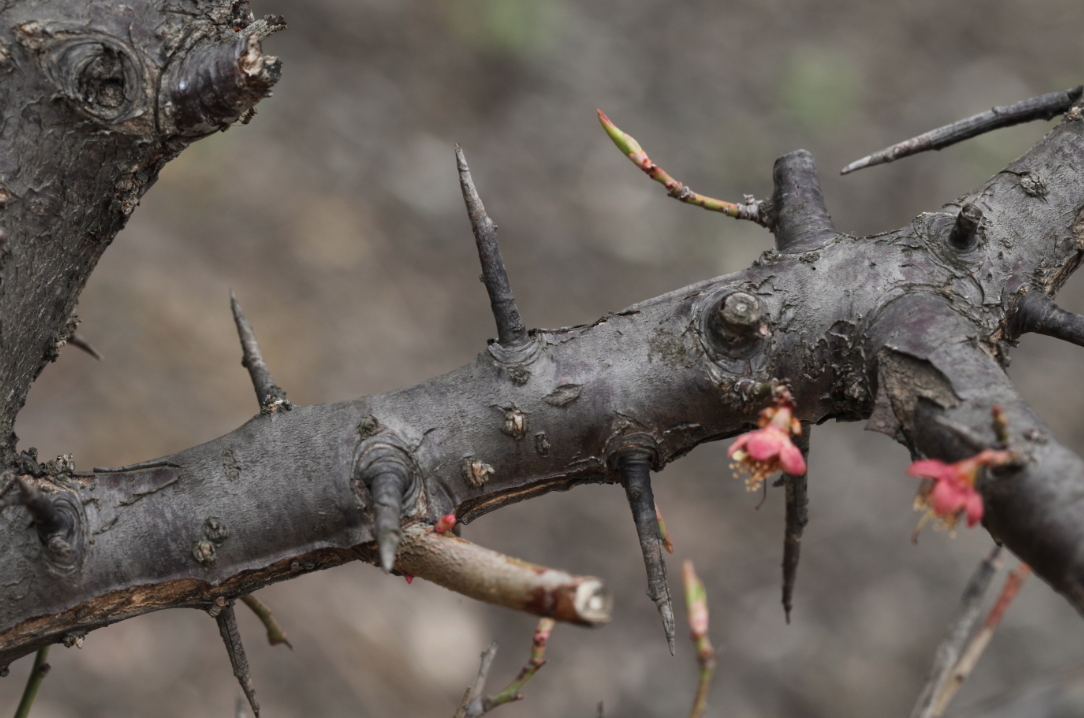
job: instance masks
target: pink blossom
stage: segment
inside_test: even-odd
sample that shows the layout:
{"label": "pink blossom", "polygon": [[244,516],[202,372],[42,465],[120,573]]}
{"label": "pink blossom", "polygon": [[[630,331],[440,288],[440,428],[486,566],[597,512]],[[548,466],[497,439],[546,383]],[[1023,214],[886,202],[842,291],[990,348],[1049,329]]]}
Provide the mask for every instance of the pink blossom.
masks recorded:
{"label": "pink blossom", "polygon": [[728,451],[728,456],[734,460],[733,468],[747,473],[746,486],[749,491],[756,491],[768,476],[780,470],[793,475],[803,475],[808,471],[801,450],[792,443],[791,436],[801,435],[801,423],[793,416],[794,404],[790,392],[783,388],[771,406],[761,411],[757,429],[741,435],[735,440]]}
{"label": "pink blossom", "polygon": [[1004,466],[1013,460],[1012,452],[987,449],[974,456],[951,464],[935,459],[920,460],[912,463],[908,470],[910,475],[927,480],[920,489],[915,502],[916,509],[923,509],[927,512],[920,521],[915,535],[929,519],[936,518],[947,528],[952,529],[962,515],[970,528],[981,521],[984,511],[983,499],[975,484],[980,469],[984,466]]}

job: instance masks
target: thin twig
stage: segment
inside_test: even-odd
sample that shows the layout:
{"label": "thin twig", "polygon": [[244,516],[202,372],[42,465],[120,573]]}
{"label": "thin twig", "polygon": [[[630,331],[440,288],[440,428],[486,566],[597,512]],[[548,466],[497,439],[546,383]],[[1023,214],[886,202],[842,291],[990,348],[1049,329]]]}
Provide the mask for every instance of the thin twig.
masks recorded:
{"label": "thin twig", "polygon": [[950,679],[966,641],[979,617],[982,603],[1000,563],[1002,548],[996,545],[979,565],[967,583],[946,634],[937,650],[931,671],[911,714],[911,718],[931,718],[934,714],[937,697]]}
{"label": "thin twig", "polygon": [[686,560],[683,564],[683,579],[688,617],[692,639],[694,643],[699,667],[699,675],[697,691],[689,718],[700,718],[707,706],[707,698],[716,665],[716,653],[710,642],[708,635],[709,613],[705,588],[697,575],[692,560]]}
{"label": "thin twig", "polygon": [[686,203],[695,205],[711,211],[715,211],[737,219],[748,220],[766,227],[770,224],[762,209],[762,203],[747,195],[743,204],[739,204],[716,199],[698,194],[679,181],[674,179],[663,169],[651,161],[635,139],[621,130],[599,109],[598,114],[599,121],[615,145],[636,165],[652,179],[664,185],[668,191],[669,196]]}
{"label": "thin twig", "polygon": [[[808,524],[808,507],[807,478],[808,474],[796,475],[784,473],[782,477],[784,483],[786,500],[783,563],[782,602],[784,607],[786,623],[790,622],[797,568],[800,560],[801,542],[805,526]],[[795,437],[795,444],[801,451],[804,459],[808,460],[810,424],[803,424],[803,433]]]}
{"label": "thin twig", "polygon": [[1007,105],[994,107],[990,110],[955,122],[886,148],[854,162],[840,170],[844,175],[860,169],[889,162],[929,150],[937,150],[990,131],[1039,119],[1048,120],[1069,110],[1084,92],[1084,85],[1067,90],[1048,94]]}
{"label": "thin twig", "polygon": [[1026,564],[1022,563],[1007,577],[1001,593],[982,625],[971,638],[951,673],[951,677],[941,688],[934,701],[934,709],[931,714],[932,718],[940,718],[948,707],[955,695],[975,666],[988,645],[1006,612],[1011,605],[1023,584],[1032,573],[1031,568]]}
{"label": "thin twig", "polygon": [[546,662],[545,653],[549,637],[555,625],[554,619],[544,618],[538,622],[532,641],[531,657],[515,679],[501,692],[482,701],[485,713],[501,705],[523,699],[521,689],[537,672]]}
{"label": "thin twig", "polygon": [[273,616],[271,609],[260,601],[253,594],[249,594],[241,597],[241,601],[253,611],[261,621],[266,628],[269,645],[274,646],[280,644],[284,644],[292,650],[292,646],[285,634]]}
{"label": "thin twig", "polygon": [[481,698],[489,672],[498,649],[498,645],[495,639],[481,655],[479,670],[474,684],[469,687],[455,713],[453,718],[466,718],[472,705],[477,703],[480,708]]}
{"label": "thin twig", "polygon": [[27,718],[38,691],[44,679],[51,667],[46,661],[51,646],[46,646],[38,651],[21,700],[17,708],[14,718]]}
{"label": "thin twig", "polygon": [[482,268],[482,280],[486,287],[498,332],[498,343],[505,348],[521,347],[528,343],[528,333],[515,301],[497,241],[496,226],[488,216],[475,187],[462,148],[457,144],[455,150],[462,194],[466,205]]}

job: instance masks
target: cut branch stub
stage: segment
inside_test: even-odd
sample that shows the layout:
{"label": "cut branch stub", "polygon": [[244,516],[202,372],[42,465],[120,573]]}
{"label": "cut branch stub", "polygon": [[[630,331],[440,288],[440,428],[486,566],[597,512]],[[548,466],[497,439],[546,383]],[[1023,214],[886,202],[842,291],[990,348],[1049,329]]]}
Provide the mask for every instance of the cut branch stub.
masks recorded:
{"label": "cut branch stub", "polygon": [[[269,96],[281,73],[281,62],[275,57],[262,55],[258,34],[238,33],[225,41],[207,40],[188,53],[175,71],[163,83],[164,121],[179,135],[201,135],[225,128],[239,119],[262,99]],[[274,29],[286,27],[284,21]]]}
{"label": "cut branch stub", "polygon": [[498,332],[497,342],[505,348],[517,348],[526,345],[529,340],[528,333],[515,301],[497,241],[496,226],[488,216],[475,187],[462,149],[457,144],[455,149],[461,188],[475,238],[482,269],[482,280],[487,289]]}
{"label": "cut branch stub", "polygon": [[611,617],[613,602],[611,591],[598,578],[574,575],[522,561],[479,546],[449,533],[437,534],[427,525],[415,524],[404,529],[402,541],[396,559],[395,568],[402,573],[425,579],[471,598],[540,616],[581,625],[596,627],[608,623]]}
{"label": "cut branch stub", "polygon": [[18,477],[17,482],[20,493],[20,501],[31,515],[36,530],[44,548],[44,557],[50,566],[62,573],[69,573],[77,566],[83,552],[80,513],[76,503],[65,493],[58,493],[51,498],[23,479]]}
{"label": "cut branch stub", "polygon": [[274,382],[253,331],[242,311],[233,291],[230,291],[231,306],[243,351],[242,365],[249,371],[261,409],[261,414],[271,414],[281,410],[291,410],[292,404],[286,399],[286,392]]}
{"label": "cut branch stub", "polygon": [[770,229],[774,233],[777,249],[783,253],[797,253],[811,250],[819,247],[839,234],[826,208],[812,154],[805,150],[797,150],[777,159],[773,169],[774,190],[769,209]]}
{"label": "cut branch stub", "polygon": [[983,214],[977,206],[967,202],[961,207],[953,227],[947,238],[949,245],[958,251],[965,252],[973,249],[981,238]]}
{"label": "cut branch stub", "polygon": [[1011,327],[1012,333],[1016,336],[1026,333],[1038,333],[1061,339],[1080,346],[1084,346],[1084,316],[1061,309],[1045,294],[1040,291],[1034,290],[1024,295],[1018,302]]}
{"label": "cut branch stub", "polygon": [[740,290],[724,294],[705,314],[704,328],[706,337],[715,351],[722,355],[737,358],[748,355],[762,339],[768,336],[770,332],[765,316],[766,310],[763,302],[753,294]]}
{"label": "cut branch stub", "polygon": [[671,598],[666,573],[665,561],[662,554],[663,545],[656,516],[655,503],[650,481],[651,455],[646,449],[626,448],[617,455],[617,465],[632,513],[646,568],[648,581],[648,595],[655,603],[660,613],[670,652],[674,655],[676,630]]}

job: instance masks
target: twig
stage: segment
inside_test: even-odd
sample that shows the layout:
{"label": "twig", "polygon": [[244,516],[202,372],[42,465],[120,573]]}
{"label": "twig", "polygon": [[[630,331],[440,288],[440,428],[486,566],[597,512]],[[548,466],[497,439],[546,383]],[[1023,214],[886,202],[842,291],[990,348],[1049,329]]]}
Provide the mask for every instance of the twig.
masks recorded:
{"label": "twig", "polygon": [[38,691],[44,679],[51,667],[46,661],[51,646],[45,646],[38,651],[21,700],[16,710],[14,718],[27,718]]}
{"label": "twig", "polygon": [[[807,474],[795,475],[784,473],[782,477],[784,483],[786,500],[783,563],[782,601],[785,611],[786,624],[790,623],[796,574],[800,558],[802,536],[808,521],[808,509]],[[803,459],[808,459],[810,424],[804,424],[802,433],[794,438],[796,446],[802,451]]]}
{"label": "twig", "polygon": [[496,226],[488,216],[473,183],[468,165],[461,147],[457,144],[455,150],[462,192],[475,238],[482,269],[482,278],[488,293],[498,332],[498,343],[504,348],[514,348],[528,343],[528,333],[515,301],[497,241]]}
{"label": "twig", "polygon": [[482,701],[485,713],[498,706],[523,699],[523,695],[519,692],[523,687],[537,672],[546,662],[545,655],[548,639],[555,625],[554,620],[547,618],[543,618],[539,622],[534,633],[532,642],[531,657],[515,679],[501,692]]}
{"label": "twig", "polygon": [[656,517],[658,525],[660,538],[667,553],[673,554],[674,548],[671,538],[664,519],[656,502],[655,507]]}
{"label": "twig", "polygon": [[938,696],[949,681],[966,641],[979,617],[982,603],[1000,563],[1002,548],[996,545],[979,565],[967,583],[946,635],[938,647],[930,673],[911,714],[911,718],[933,718]]}
{"label": "twig", "polygon": [[271,375],[251,326],[243,314],[234,292],[230,291],[231,306],[243,351],[242,365],[248,370],[263,414],[272,414],[278,411],[289,411],[293,405],[287,400],[285,391],[275,383]]}
{"label": "twig", "polygon": [[1001,593],[982,625],[971,638],[953,669],[949,680],[942,685],[934,701],[934,709],[931,714],[932,718],[938,718],[942,716],[958,690],[969,675],[988,645],[1006,612],[1011,605],[1023,584],[1032,573],[1031,568],[1026,564],[1022,563],[1007,577]]}
{"label": "twig", "polygon": [[613,142],[626,156],[652,179],[664,185],[668,191],[669,196],[683,202],[699,206],[705,209],[722,213],[733,218],[752,221],[762,226],[769,227],[769,222],[762,209],[762,202],[755,201],[752,196],[746,195],[744,204],[733,203],[708,197],[697,193],[673,178],[664,170],[651,161],[635,139],[618,128],[599,108],[598,119]]}
{"label": "twig", "polygon": [[399,572],[428,580],[451,590],[482,601],[558,620],[590,626],[599,626],[610,621],[613,602],[609,589],[598,578],[572,575],[563,571],[542,567],[478,546],[449,532],[439,534],[423,523],[405,527],[395,566]]}
{"label": "twig", "polygon": [[688,617],[692,639],[694,643],[699,667],[699,677],[697,691],[689,718],[699,718],[707,707],[707,698],[716,665],[716,655],[708,636],[709,613],[705,588],[697,575],[692,560],[686,560],[683,564],[683,579]]}
{"label": "twig", "polygon": [[1048,120],[1069,110],[1084,92],[1084,85],[1067,90],[1048,94],[1007,105],[994,107],[990,110],[955,122],[886,148],[854,162],[840,170],[844,175],[863,168],[886,163],[929,150],[937,150],[990,131],[1039,119]]}
{"label": "twig", "polygon": [[630,450],[619,458],[619,470],[633,516],[642,552],[648,579],[648,595],[655,603],[660,613],[671,656],[675,654],[675,624],[671,597],[667,579],[665,561],[662,554],[663,541],[660,536],[660,528],[650,481],[650,457],[643,451]]}
{"label": "twig", "polygon": [[480,703],[480,699],[493,661],[498,649],[497,641],[492,641],[489,647],[481,654],[480,667],[475,682],[466,692],[453,718],[465,718],[471,705],[476,702]]}
{"label": "twig", "polygon": [[253,594],[249,594],[241,597],[241,601],[253,611],[265,626],[269,643],[272,647],[279,644],[284,644],[292,651],[292,646],[285,634],[272,615],[271,609],[260,601]]}

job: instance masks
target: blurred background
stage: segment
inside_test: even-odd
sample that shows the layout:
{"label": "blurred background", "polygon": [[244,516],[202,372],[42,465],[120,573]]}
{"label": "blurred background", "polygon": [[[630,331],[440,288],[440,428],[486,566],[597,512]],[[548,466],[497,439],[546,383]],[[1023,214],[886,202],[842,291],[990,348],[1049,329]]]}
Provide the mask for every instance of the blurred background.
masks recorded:
{"label": "blurred background", "polygon": [[[290,28],[264,44],[284,61],[283,78],[252,123],[201,141],[168,166],[94,274],[80,302],[81,331],[106,357],[100,363],[70,346],[35,385],[17,426],[22,443],[48,456],[73,451],[79,469],[142,461],[209,440],[242,425],[257,409],[229,311],[228,290],[236,290],[276,378],[296,404],[330,402],[407,386],[471,361],[494,331],[455,174],[453,144],[463,144],[486,207],[501,229],[502,248],[521,311],[531,327],[571,326],[698,280],[742,269],[772,243],[767,231],[672,201],[614,149],[594,118],[600,106],[668,171],[704,194],[729,199],[770,194],[773,159],[799,147],[816,155],[829,208],[841,230],[864,234],[897,228],[982,182],[1044,135],[1048,122],[1000,131],[956,147],[840,178],[838,168],[878,148],[995,105],[1073,86],[1084,80],[1084,5],[1077,0],[912,2],[711,0],[258,0],[253,12],[285,14]],[[681,560],[693,558],[709,590],[712,638],[721,655],[708,716],[907,716],[965,581],[992,543],[984,531],[927,532],[912,546],[914,489],[905,450],[858,423],[816,427],[810,461],[811,522],[806,532],[792,624],[785,625],[779,594],[784,497],[774,489],[761,509],[730,472],[723,445],[702,447],[655,477],[655,491],[677,546],[669,571],[679,601]],[[264,717],[451,716],[491,638],[501,643],[489,690],[498,691],[526,662],[534,620],[357,563],[271,587],[258,595],[274,609],[295,648],[269,648],[254,617],[238,610]],[[593,716],[601,699],[607,716],[631,718],[686,715],[697,682],[694,651],[684,639],[671,659],[647,588],[633,525],[621,488],[596,486],[509,507],[465,527],[466,538],[518,557],[606,579],[618,597],[613,623],[599,631],[559,626],[551,638],[547,665],[527,687],[525,702],[499,709],[507,718]],[[91,634],[82,650],[54,647],[35,717],[232,716],[238,688],[212,619],[194,610],[144,616]],[[1030,581],[951,711],[955,716],[1084,716],[1084,622],[1039,580]],[[1084,452],[1080,349],[1029,335],[1010,372],[1062,440]],[[24,658],[0,684],[0,715],[13,713],[30,661]],[[1084,312],[1082,281],[1074,279],[1063,292],[1062,306]]]}

